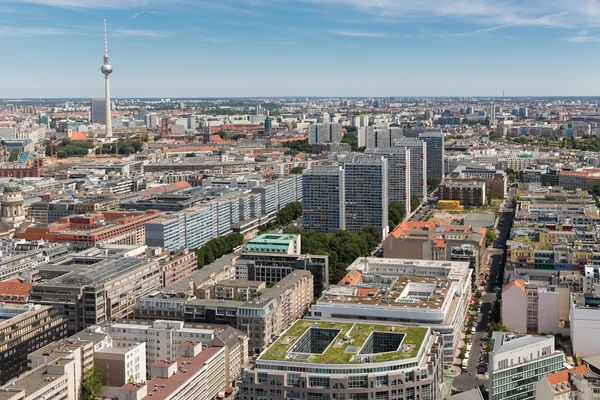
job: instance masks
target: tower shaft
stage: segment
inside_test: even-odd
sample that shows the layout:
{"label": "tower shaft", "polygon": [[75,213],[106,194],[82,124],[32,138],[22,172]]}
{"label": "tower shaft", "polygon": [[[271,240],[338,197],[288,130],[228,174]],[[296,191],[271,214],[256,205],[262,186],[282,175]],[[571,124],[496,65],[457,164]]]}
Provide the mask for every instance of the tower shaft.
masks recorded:
{"label": "tower shaft", "polygon": [[107,74],[105,77],[105,103],[106,125],[106,138],[113,137],[112,123],[111,108],[110,83],[110,79]]}

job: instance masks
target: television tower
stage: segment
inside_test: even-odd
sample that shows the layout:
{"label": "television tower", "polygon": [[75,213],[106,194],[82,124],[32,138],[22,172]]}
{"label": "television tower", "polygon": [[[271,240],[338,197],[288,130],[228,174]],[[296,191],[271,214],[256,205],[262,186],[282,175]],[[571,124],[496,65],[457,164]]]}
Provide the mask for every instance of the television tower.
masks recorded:
{"label": "television tower", "polygon": [[106,138],[113,138],[112,125],[111,107],[110,86],[110,81],[109,77],[113,70],[113,69],[109,62],[108,50],[107,41],[107,36],[106,17],[104,20],[104,63],[101,68],[101,72],[105,75],[105,103],[106,125]]}

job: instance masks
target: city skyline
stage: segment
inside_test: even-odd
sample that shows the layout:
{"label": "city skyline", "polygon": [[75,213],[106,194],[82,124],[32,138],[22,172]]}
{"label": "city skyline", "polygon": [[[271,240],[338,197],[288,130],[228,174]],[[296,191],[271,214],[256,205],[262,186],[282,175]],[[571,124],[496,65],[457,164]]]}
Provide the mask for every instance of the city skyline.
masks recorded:
{"label": "city skyline", "polygon": [[[74,0],[6,0],[0,7],[0,37],[4,38],[3,52],[9,62],[2,67],[8,78],[0,97],[34,98],[101,97],[103,86],[97,75],[98,54],[102,45],[102,21],[105,16],[110,24],[111,57],[119,66],[119,76],[112,77],[114,98],[133,97],[232,97],[307,96],[500,96],[503,90],[510,96],[589,96],[600,93],[600,84],[595,83],[593,66],[600,58],[591,50],[599,40],[600,4],[584,0],[571,2],[560,0],[542,4],[537,0],[520,2],[464,1],[429,1],[416,5],[408,1],[328,0],[287,1],[229,0],[224,2],[175,0],[160,2],[154,0],[118,1]],[[41,57],[52,61],[41,63]]]}

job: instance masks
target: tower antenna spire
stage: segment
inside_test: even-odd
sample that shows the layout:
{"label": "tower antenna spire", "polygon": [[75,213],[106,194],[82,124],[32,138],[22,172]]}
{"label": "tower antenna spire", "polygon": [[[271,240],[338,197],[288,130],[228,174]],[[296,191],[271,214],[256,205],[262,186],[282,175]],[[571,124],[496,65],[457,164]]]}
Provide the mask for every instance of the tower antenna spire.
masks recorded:
{"label": "tower antenna spire", "polygon": [[107,29],[106,18],[104,18],[104,47],[105,51],[104,55],[107,59],[108,57],[108,53],[107,36]]}

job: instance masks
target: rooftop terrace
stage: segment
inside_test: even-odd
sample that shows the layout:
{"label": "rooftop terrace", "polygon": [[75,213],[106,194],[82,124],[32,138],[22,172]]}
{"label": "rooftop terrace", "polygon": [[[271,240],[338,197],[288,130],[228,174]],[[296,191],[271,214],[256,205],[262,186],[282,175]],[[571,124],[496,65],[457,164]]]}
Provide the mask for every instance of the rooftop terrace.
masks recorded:
{"label": "rooftop terrace", "polygon": [[299,320],[280,336],[281,337],[260,356],[259,360],[266,360],[329,364],[343,364],[364,363],[367,358],[372,362],[384,362],[401,360],[416,357],[428,332],[429,328],[368,324],[361,324],[321,321]]}

